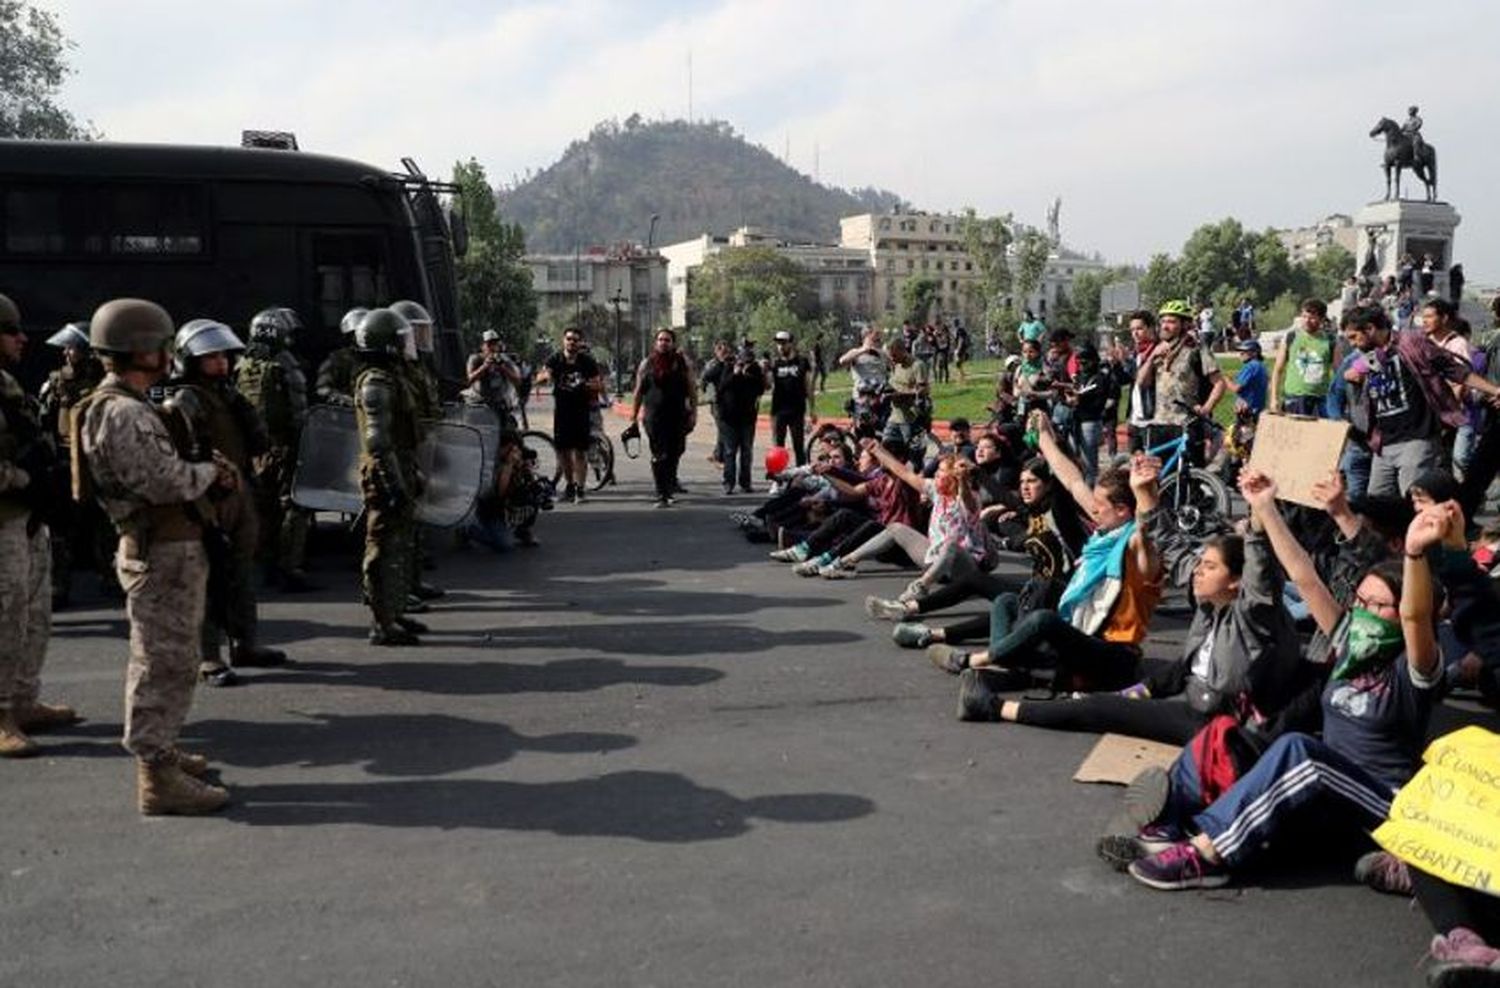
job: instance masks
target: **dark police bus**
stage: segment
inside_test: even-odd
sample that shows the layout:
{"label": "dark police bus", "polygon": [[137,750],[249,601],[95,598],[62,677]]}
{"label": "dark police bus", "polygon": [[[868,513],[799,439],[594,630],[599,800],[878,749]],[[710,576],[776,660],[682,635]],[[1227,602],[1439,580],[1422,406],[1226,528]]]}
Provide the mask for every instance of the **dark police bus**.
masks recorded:
{"label": "dark police bus", "polygon": [[116,296],[142,297],[161,303],[179,324],[197,316],[220,319],[244,334],[249,317],[264,307],[287,306],[297,310],[306,327],[299,351],[312,361],[339,345],[338,324],[345,310],[408,298],[425,304],[438,324],[437,359],[444,377],[460,377],[464,352],[458,331],[454,254],[464,251],[463,224],[446,210],[437,195],[451,188],[427,180],[407,158],[405,175],[392,173],[359,162],[298,151],[261,148],[0,140],[0,292],[16,300],[33,341],[26,363],[29,377],[58,358],[35,344],[69,321],[86,320],[99,304]]}

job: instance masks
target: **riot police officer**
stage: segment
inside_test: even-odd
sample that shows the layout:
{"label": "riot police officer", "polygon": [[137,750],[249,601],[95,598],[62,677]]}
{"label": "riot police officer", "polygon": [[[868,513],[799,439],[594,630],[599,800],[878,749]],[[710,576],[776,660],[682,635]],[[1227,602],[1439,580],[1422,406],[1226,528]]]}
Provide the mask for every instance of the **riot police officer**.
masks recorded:
{"label": "riot police officer", "polygon": [[209,766],[204,756],[184,752],[176,745],[194,690],[209,568],[203,540],[204,510],[199,500],[213,492],[230,495],[242,487],[239,472],[220,454],[214,453],[211,462],[191,463],[180,455],[162,414],[146,397],[148,390],[168,373],[173,324],[161,306],[141,299],[116,299],[101,306],[90,321],[90,339],[109,373],[75,415],[75,447],[85,461],[75,478],[75,495],[97,498],[120,534],[115,567],[127,599],[126,612],[131,626],[123,745],[137,758],[138,807],[143,814],[200,814],[216,811],[228,801],[227,790],[201,781]]}
{"label": "riot police officer", "polygon": [[[175,340],[175,377],[168,387],[164,410],[182,426],[189,459],[202,462],[218,451],[244,475],[248,475],[254,457],[265,454],[270,442],[258,412],[231,384],[231,361],[245,347],[227,325],[210,319],[195,319],[181,326]],[[258,618],[253,575],[258,539],[258,521],[253,497],[246,488],[217,499],[213,505],[220,551],[210,555],[211,574],[207,611],[201,635],[200,678],[211,685],[224,686],[236,683],[235,668],[280,666],[287,660],[284,652],[258,645]],[[226,634],[230,641],[229,660],[226,666],[221,655],[221,637]]]}
{"label": "riot police officer", "polygon": [[255,461],[254,483],[256,503],[262,529],[263,555],[270,560],[268,576],[286,592],[303,592],[313,588],[305,576],[306,543],[311,521],[309,513],[293,504],[291,494],[301,433],[308,411],[306,374],[291,348],[300,322],[292,311],[283,307],[261,310],[250,321],[250,342],[235,369],[235,387],[247,398],[266,424],[271,447]]}
{"label": "riot police officer", "polygon": [[360,321],[369,310],[361,306],[347,311],[341,319],[340,330],[345,345],[330,353],[319,367],[315,388],[315,395],[321,403],[352,406],[353,381],[358,368],[358,356],[353,344],[355,331]]}
{"label": "riot police officer", "polygon": [[[43,426],[56,443],[63,466],[68,466],[72,411],[104,377],[104,367],[89,348],[86,322],[72,322],[47,339],[47,344],[62,351],[63,365],[50,372],[40,392]],[[57,609],[70,603],[74,550],[81,547],[103,571],[107,568],[111,530],[95,506],[66,504],[57,513],[51,525],[53,605]]]}
{"label": "riot police officer", "polygon": [[28,757],[39,751],[27,732],[73,723],[78,719],[72,708],[40,702],[40,678],[51,628],[50,533],[42,513],[59,497],[54,482],[57,469],[56,450],[43,430],[37,410],[8,369],[19,362],[27,340],[18,307],[6,295],[0,295],[0,757]]}
{"label": "riot police officer", "polygon": [[354,386],[355,406],[360,443],[360,477],[365,509],[366,546],[362,562],[362,583],[366,602],[372,611],[371,644],[387,646],[420,644],[415,632],[425,629],[417,622],[404,617],[412,568],[409,562],[415,503],[423,484],[413,457],[417,444],[417,412],[411,389],[402,373],[403,354],[411,339],[411,328],[404,318],[388,308],[369,311],[354,333],[361,366]]}
{"label": "riot police officer", "polygon": [[[412,346],[407,350],[408,362],[404,365],[405,379],[413,400],[417,421],[416,437],[419,442],[426,434],[430,424],[442,418],[441,390],[434,359],[434,321],[424,306],[414,301],[403,300],[391,304],[390,309],[406,320],[412,331]],[[408,611],[426,610],[425,602],[444,596],[445,591],[424,581],[420,576],[425,564],[426,553],[420,525],[414,523],[410,530],[411,543],[406,557],[411,570],[408,588],[413,600],[408,603]]]}

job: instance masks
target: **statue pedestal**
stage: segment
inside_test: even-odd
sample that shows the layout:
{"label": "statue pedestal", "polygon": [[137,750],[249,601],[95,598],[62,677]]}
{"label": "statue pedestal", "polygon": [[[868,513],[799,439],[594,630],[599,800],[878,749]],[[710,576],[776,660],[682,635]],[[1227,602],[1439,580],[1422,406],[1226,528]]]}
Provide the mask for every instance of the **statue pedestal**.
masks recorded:
{"label": "statue pedestal", "polygon": [[1375,277],[1377,281],[1387,276],[1396,276],[1403,256],[1410,253],[1419,271],[1424,255],[1431,255],[1436,276],[1433,290],[1442,297],[1448,296],[1448,270],[1454,262],[1453,251],[1454,232],[1460,221],[1460,216],[1450,204],[1405,200],[1370,202],[1354,216],[1354,223],[1364,233],[1357,259],[1356,271],[1363,274],[1369,269],[1369,259],[1373,249]]}

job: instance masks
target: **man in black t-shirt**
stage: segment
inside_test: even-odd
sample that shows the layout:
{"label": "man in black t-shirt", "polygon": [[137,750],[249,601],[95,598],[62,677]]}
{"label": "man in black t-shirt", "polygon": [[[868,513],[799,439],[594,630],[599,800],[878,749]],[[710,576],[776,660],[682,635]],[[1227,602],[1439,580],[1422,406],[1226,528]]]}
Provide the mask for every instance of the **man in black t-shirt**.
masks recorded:
{"label": "man in black t-shirt", "polygon": [[813,403],[813,390],[811,386],[811,366],[807,358],[797,353],[791,334],[785,331],[775,333],[776,354],[767,362],[766,373],[772,394],[771,407],[774,444],[783,446],[789,431],[791,436],[791,446],[797,465],[806,464],[806,453],[804,441],[806,423],[817,424],[817,418]]}
{"label": "man in black t-shirt", "polygon": [[583,340],[579,330],[570,328],[564,331],[562,350],[550,355],[538,377],[539,382],[551,381],[554,398],[554,418],[553,439],[566,484],[561,497],[582,502],[586,476],[585,453],[589,445],[591,406],[603,389],[600,369],[596,361],[581,349]]}

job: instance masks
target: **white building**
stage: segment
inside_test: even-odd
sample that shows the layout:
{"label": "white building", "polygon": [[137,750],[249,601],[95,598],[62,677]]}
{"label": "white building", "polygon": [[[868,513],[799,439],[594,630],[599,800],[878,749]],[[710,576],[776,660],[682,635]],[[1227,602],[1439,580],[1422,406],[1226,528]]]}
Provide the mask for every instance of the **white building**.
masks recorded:
{"label": "white building", "polygon": [[638,245],[624,244],[609,248],[591,247],[575,254],[526,255],[522,260],[531,270],[541,314],[576,311],[595,306],[613,311],[615,299],[619,297],[621,314],[638,325],[657,326],[666,324],[671,310],[671,297],[668,291],[668,261],[661,251],[647,251]]}

